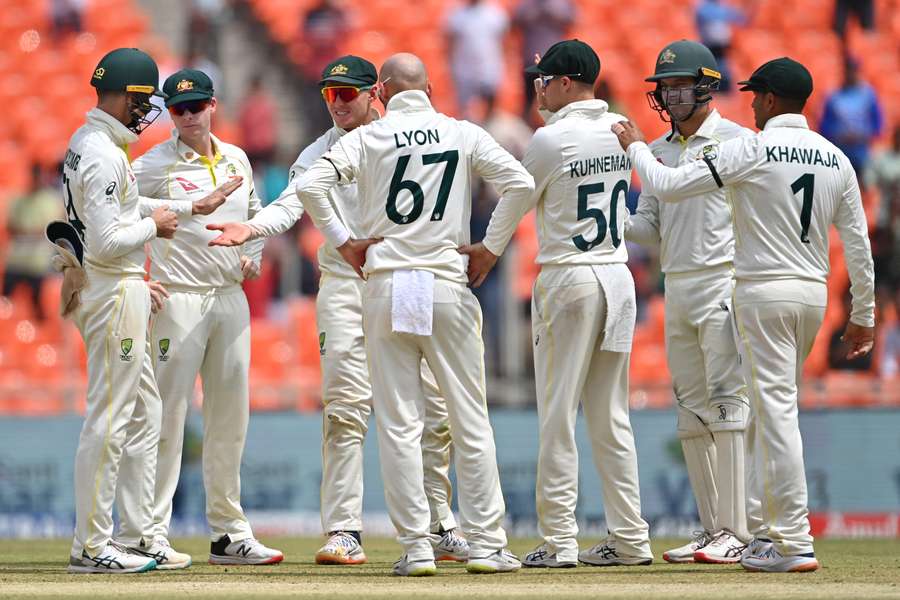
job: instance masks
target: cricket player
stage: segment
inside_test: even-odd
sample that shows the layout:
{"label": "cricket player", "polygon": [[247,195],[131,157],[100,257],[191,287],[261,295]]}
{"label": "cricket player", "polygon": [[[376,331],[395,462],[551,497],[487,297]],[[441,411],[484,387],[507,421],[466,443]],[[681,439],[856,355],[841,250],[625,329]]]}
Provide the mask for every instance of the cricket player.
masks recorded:
{"label": "cricket player", "polygon": [[850,344],[849,359],[869,353],[874,340],[874,286],[872,257],[858,184],[850,162],[838,148],[810,129],[801,112],[813,88],[812,77],[803,65],[786,57],[766,62],[742,83],[741,91],[751,91],[758,135],[726,141],[700,159],[672,169],[659,163],[631,123],[618,124],[615,130],[648,191],[662,201],[672,202],[693,198],[692,202],[709,202],[713,191],[726,187],[734,202],[736,248],[734,258],[736,281],[733,303],[743,369],[751,392],[753,440],[748,446],[761,495],[763,523],[750,526],[756,537],[742,556],[741,563],[747,570],[774,572],[812,571],[818,568],[809,527],[806,484],[798,417],[797,395],[802,368],[824,316],[827,296],[826,279],[829,268],[829,227],[834,223],[842,241],[851,284],[852,310],[843,339]]}
{"label": "cricket player", "polygon": [[240,503],[240,468],[249,417],[250,318],[241,281],[258,276],[263,243],[258,240],[236,248],[209,248],[207,242],[214,237],[205,227],[212,217],[197,213],[194,198],[221,190],[215,218],[243,220],[253,216],[262,205],[255,191],[250,164],[244,151],[213,136],[209,130],[217,104],[211,79],[201,71],[185,68],[168,77],[163,86],[167,106],[176,129],[171,138],[154,147],[134,162],[134,170],[142,196],[171,198],[170,206],[180,215],[179,234],[173,240],[151,242],[151,277],[163,285],[168,294],[164,308],[155,315],[151,329],[153,365],[163,405],[163,413],[157,462],[152,531],[156,545],[171,554],[168,540],[173,498],[179,480],[185,420],[199,372],[203,387],[203,476],[206,495],[206,512],[211,532],[209,563],[227,565],[255,565],[282,562],[283,554],[256,541]]}
{"label": "cricket player", "polygon": [[[749,401],[734,337],[730,306],[734,282],[734,243],[731,202],[724,189],[716,189],[702,202],[665,203],[647,192],[640,196],[636,214],[626,220],[625,240],[660,246],[661,269],[665,275],[665,316],[666,350],[677,403],[677,429],[702,528],[687,544],[664,552],[666,562],[736,563],[749,540],[746,512],[744,436],[749,416]],[[656,90],[647,93],[652,107],[672,126],[672,131],[649,144],[652,153],[664,165],[675,166],[702,159],[705,154],[714,153],[719,144],[732,138],[753,136],[753,132],[722,117],[711,105],[712,94],[722,80],[713,53],[701,43],[681,39],[664,47],[657,58],[654,74],[645,80],[656,84]]]}
{"label": "cricket player", "polygon": [[[536,84],[540,106],[553,114],[535,134],[522,161],[535,180],[535,193],[530,196],[506,196],[497,204],[483,242],[460,250],[470,256],[469,277],[478,286],[504,250],[524,214],[536,206],[541,271],[533,287],[532,322],[540,445],[536,483],[536,503],[542,544],[527,554],[522,564],[529,567],[575,567],[578,561],[595,566],[648,565],[652,562],[647,523],[641,518],[636,450],[628,410],[628,368],[636,311],[634,282],[627,266],[627,250],[622,238],[627,210],[625,203],[632,167],[609,128],[625,117],[609,112],[607,102],[593,98],[593,85],[600,71],[600,60],[592,48],[578,39],[555,43],[529,71],[537,75]],[[575,512],[578,495],[578,455],[574,438],[578,407],[582,405],[601,481],[608,539],[579,553]]]}
{"label": "cricket player", "polygon": [[[466,570],[479,574],[518,570],[520,561],[506,549],[507,538],[502,526],[505,508],[500,488],[494,441],[486,407],[480,307],[466,284],[465,258],[456,249],[468,243],[471,202],[470,176],[474,172],[497,187],[499,193],[522,197],[533,193],[533,179],[516,160],[479,127],[438,114],[430,104],[431,86],[421,59],[406,53],[392,56],[383,64],[377,93],[387,109],[386,117],[343,135],[324,156],[313,163],[297,184],[297,193],[320,231],[360,276],[366,276],[362,318],[371,379],[386,500],[405,555],[394,564],[393,573],[405,576],[434,575],[435,555],[429,533],[430,513],[424,487],[421,443],[425,412],[421,365],[424,356],[446,401],[453,439],[462,528],[470,545]],[[354,238],[330,204],[327,193],[337,184],[358,181],[356,228],[365,239]],[[224,231],[218,243],[237,243],[257,231],[237,223],[211,227]]]}
{"label": "cricket player", "polygon": [[[80,293],[80,305],[71,313],[86,345],[88,385],[85,418],[77,449],[74,474],[76,522],[68,569],[71,573],[141,573],[156,568],[158,561],[128,549],[152,546],[152,499],[161,406],[153,374],[147,330],[151,309],[151,292],[144,280],[144,244],[156,237],[172,238],[178,225],[176,215],[162,204],[145,217],[140,217],[138,188],[125,150],[160,113],[150,102],[150,96],[158,93],[158,67],[150,56],[136,48],[120,48],[107,53],[94,69],[90,84],[97,89],[98,105],[86,114],[86,123],[72,135],[64,160],[63,185],[68,221],[81,238],[86,286]],[[113,542],[113,504],[117,499],[120,518],[119,539]],[[139,473],[139,477],[127,477],[125,472]]]}

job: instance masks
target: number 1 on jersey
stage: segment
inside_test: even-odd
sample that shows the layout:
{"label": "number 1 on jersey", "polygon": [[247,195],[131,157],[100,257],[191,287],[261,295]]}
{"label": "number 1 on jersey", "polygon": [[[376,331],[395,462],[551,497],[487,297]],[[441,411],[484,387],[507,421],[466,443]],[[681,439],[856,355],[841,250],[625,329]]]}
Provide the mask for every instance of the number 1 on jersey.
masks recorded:
{"label": "number 1 on jersey", "polygon": [[801,228],[800,238],[802,243],[809,243],[808,233],[811,222],[811,216],[814,188],[814,174],[810,173],[806,173],[800,177],[791,184],[791,190],[795,194],[802,190],[803,194],[801,212],[800,216]]}

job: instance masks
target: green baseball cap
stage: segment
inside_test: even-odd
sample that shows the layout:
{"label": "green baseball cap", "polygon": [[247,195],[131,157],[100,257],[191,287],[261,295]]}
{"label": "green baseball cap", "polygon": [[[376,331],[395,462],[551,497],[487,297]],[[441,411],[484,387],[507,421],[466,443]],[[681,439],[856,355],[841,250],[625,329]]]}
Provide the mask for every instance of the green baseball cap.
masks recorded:
{"label": "green baseball cap", "polygon": [[751,91],[770,92],[777,96],[790,99],[805,100],[813,93],[813,79],[807,68],[800,63],[788,57],[782,57],[767,62],[755,70],[748,80],[737,82],[742,86],[739,91]]}
{"label": "green baseball cap", "polygon": [[372,87],[377,83],[378,77],[375,65],[367,60],[353,55],[345,55],[331,62],[323,69],[322,78],[319,83],[322,87],[331,84],[345,84],[363,87]]}
{"label": "green baseball cap", "polygon": [[600,72],[600,61],[595,51],[587,44],[577,39],[560,41],[549,48],[538,63],[525,69],[528,74],[544,75],[569,76],[571,79],[593,84]]}
{"label": "green baseball cap", "polygon": [[717,80],[721,80],[721,75],[715,58],[711,51],[703,44],[688,40],[679,40],[666,45],[658,55],[653,76],[645,78],[645,81],[654,82],[667,78],[676,77],[688,77],[701,78],[705,76]]}
{"label": "green baseball cap", "polygon": [[193,69],[183,69],[168,77],[164,83],[163,90],[167,97],[165,104],[167,107],[188,101],[209,99],[214,96],[213,84],[209,76],[201,71]]}
{"label": "green baseball cap", "polygon": [[110,91],[121,91],[151,94],[164,97],[164,94],[158,91],[159,81],[158,67],[153,59],[146,53],[136,48],[118,48],[107,53],[98,63],[91,78],[91,85],[99,90]]}

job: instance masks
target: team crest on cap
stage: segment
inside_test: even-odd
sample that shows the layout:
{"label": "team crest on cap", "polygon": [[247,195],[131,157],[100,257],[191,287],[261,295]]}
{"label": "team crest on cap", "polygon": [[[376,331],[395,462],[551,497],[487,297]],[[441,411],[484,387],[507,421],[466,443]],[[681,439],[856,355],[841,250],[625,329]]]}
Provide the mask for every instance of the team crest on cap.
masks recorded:
{"label": "team crest on cap", "polygon": [[102,79],[105,73],[105,69],[106,68],[100,67],[96,69],[94,73],[93,78],[98,79]]}
{"label": "team crest on cap", "polygon": [[349,70],[347,66],[341,63],[342,64],[335,65],[330,71],[329,75],[342,75],[346,74]]}
{"label": "team crest on cap", "polygon": [[674,63],[675,59],[676,59],[676,55],[671,49],[667,48],[660,56],[659,60],[659,64]]}
{"label": "team crest on cap", "polygon": [[176,91],[179,93],[194,89],[194,82],[185,79],[178,82],[176,86]]}

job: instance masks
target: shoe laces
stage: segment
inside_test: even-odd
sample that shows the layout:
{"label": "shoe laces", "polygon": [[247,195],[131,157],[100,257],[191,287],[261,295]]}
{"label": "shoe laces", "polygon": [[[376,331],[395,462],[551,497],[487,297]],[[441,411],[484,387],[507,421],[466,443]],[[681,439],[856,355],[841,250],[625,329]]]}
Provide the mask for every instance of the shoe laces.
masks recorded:
{"label": "shoe laces", "polygon": [[107,546],[112,548],[120,553],[125,554],[129,554],[128,548],[119,542],[113,540],[109,540]]}
{"label": "shoe laces", "polygon": [[467,541],[456,533],[454,528],[451,530],[445,532],[441,541],[442,545],[451,549],[463,549],[468,547]]}
{"label": "shoe laces", "polygon": [[329,541],[330,544],[334,544],[344,548],[348,550],[352,550],[357,544],[356,539],[352,536],[348,534],[344,533],[338,533],[333,536]]}
{"label": "shoe laces", "polygon": [[691,542],[700,546],[704,546],[714,541],[714,536],[709,532],[705,530],[696,530],[692,532]]}

